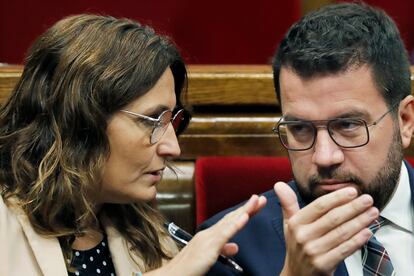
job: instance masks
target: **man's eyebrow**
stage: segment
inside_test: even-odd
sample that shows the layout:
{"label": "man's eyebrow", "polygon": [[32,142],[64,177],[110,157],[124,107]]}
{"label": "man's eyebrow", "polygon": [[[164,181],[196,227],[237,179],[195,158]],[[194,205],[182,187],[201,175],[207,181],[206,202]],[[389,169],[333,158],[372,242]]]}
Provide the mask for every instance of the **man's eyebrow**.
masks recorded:
{"label": "man's eyebrow", "polygon": [[360,111],[358,110],[353,110],[355,111],[351,111],[344,113],[343,113],[335,117],[336,118],[362,118],[367,117],[367,112]]}
{"label": "man's eyebrow", "polygon": [[283,117],[284,121],[303,121],[303,119],[300,119],[294,116],[290,115],[284,115]]}
{"label": "man's eyebrow", "polygon": [[[367,113],[363,111],[357,110],[352,110],[354,111],[349,111],[330,118],[320,119],[323,120],[327,120],[343,118],[363,118],[367,117]],[[313,121],[311,120],[302,118],[292,115],[291,115],[288,114],[283,116],[284,121]]]}

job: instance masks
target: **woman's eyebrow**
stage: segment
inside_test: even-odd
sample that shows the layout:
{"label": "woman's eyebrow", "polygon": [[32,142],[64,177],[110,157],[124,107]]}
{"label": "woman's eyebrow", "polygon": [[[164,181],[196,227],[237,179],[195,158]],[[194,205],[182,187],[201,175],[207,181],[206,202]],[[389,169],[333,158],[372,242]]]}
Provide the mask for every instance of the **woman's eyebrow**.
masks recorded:
{"label": "woman's eyebrow", "polygon": [[170,110],[170,108],[164,105],[158,105],[149,108],[145,110],[143,114],[146,115],[158,115],[167,110]]}

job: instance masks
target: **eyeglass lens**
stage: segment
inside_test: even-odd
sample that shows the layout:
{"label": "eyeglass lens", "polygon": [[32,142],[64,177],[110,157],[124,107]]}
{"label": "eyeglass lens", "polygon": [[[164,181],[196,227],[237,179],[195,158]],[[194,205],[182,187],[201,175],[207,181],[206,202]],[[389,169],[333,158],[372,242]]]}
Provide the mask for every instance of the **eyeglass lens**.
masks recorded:
{"label": "eyeglass lens", "polygon": [[176,114],[172,117],[173,115],[171,111],[164,112],[160,118],[159,124],[154,128],[151,138],[151,143],[155,143],[159,141],[160,139],[164,134],[170,122],[171,122],[175,132],[176,132],[177,136],[183,131],[184,131],[187,126],[189,121],[190,120],[186,118],[186,113],[184,109],[179,109]]}
{"label": "eyeglass lens", "polygon": [[184,113],[182,109],[178,111],[175,115],[172,121],[172,124],[175,131],[177,132],[177,130],[178,130],[183,119],[184,114],[182,113]]}
{"label": "eyeglass lens", "polygon": [[[348,148],[357,147],[364,145],[368,142],[369,138],[368,130],[365,121],[357,119],[336,119],[328,121],[326,127],[330,136],[337,145]],[[311,122],[281,122],[278,126],[278,131],[281,142],[287,148],[293,150],[305,150],[312,147],[315,141],[317,133],[317,128],[322,126],[316,126]]]}

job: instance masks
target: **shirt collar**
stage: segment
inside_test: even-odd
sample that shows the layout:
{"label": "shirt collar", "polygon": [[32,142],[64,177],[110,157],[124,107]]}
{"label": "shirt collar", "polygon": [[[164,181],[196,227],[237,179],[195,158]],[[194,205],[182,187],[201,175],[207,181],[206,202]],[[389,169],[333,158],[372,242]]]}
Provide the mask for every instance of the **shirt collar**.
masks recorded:
{"label": "shirt collar", "polygon": [[396,189],[391,198],[389,202],[382,211],[380,215],[390,221],[394,224],[412,233],[413,232],[414,210],[411,201],[411,194],[410,181],[407,168],[403,162],[401,169],[399,180]]}

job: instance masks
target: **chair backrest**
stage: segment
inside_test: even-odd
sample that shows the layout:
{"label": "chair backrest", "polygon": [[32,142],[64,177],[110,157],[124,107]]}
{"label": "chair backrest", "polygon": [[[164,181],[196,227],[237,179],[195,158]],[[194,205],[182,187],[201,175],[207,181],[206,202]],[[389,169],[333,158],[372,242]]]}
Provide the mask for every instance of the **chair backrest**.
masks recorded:
{"label": "chair backrest", "polygon": [[[197,159],[195,167],[196,210],[196,223],[198,225],[213,215],[220,211],[235,205],[247,199],[253,194],[258,194],[266,191],[272,188],[275,182],[280,181],[288,181],[292,179],[291,167],[287,157],[253,157],[204,157]],[[410,164],[414,166],[414,157],[405,158]]]}
{"label": "chair backrest", "polygon": [[214,0],[206,1],[182,0],[168,1],[160,0],[142,1],[126,0],[120,5],[118,1],[80,0],[62,1],[45,0],[41,1],[0,1],[0,33],[3,43],[0,43],[0,62],[13,63],[21,63],[25,52],[37,36],[59,19],[72,14],[87,13],[109,14],[118,17],[124,17],[136,19],[142,23],[151,25],[156,31],[169,36],[178,44],[187,64],[265,64],[273,54],[276,47],[291,24],[300,18],[301,12],[301,0],[277,1],[257,1],[253,4],[249,0],[229,1]]}
{"label": "chair backrest", "polygon": [[247,157],[203,157],[196,160],[195,171],[196,207],[196,221],[198,225],[205,220],[220,211],[237,204],[247,199],[254,193],[258,194],[271,189],[276,181],[289,181],[292,177],[290,164],[287,157],[256,157],[251,156]]}

